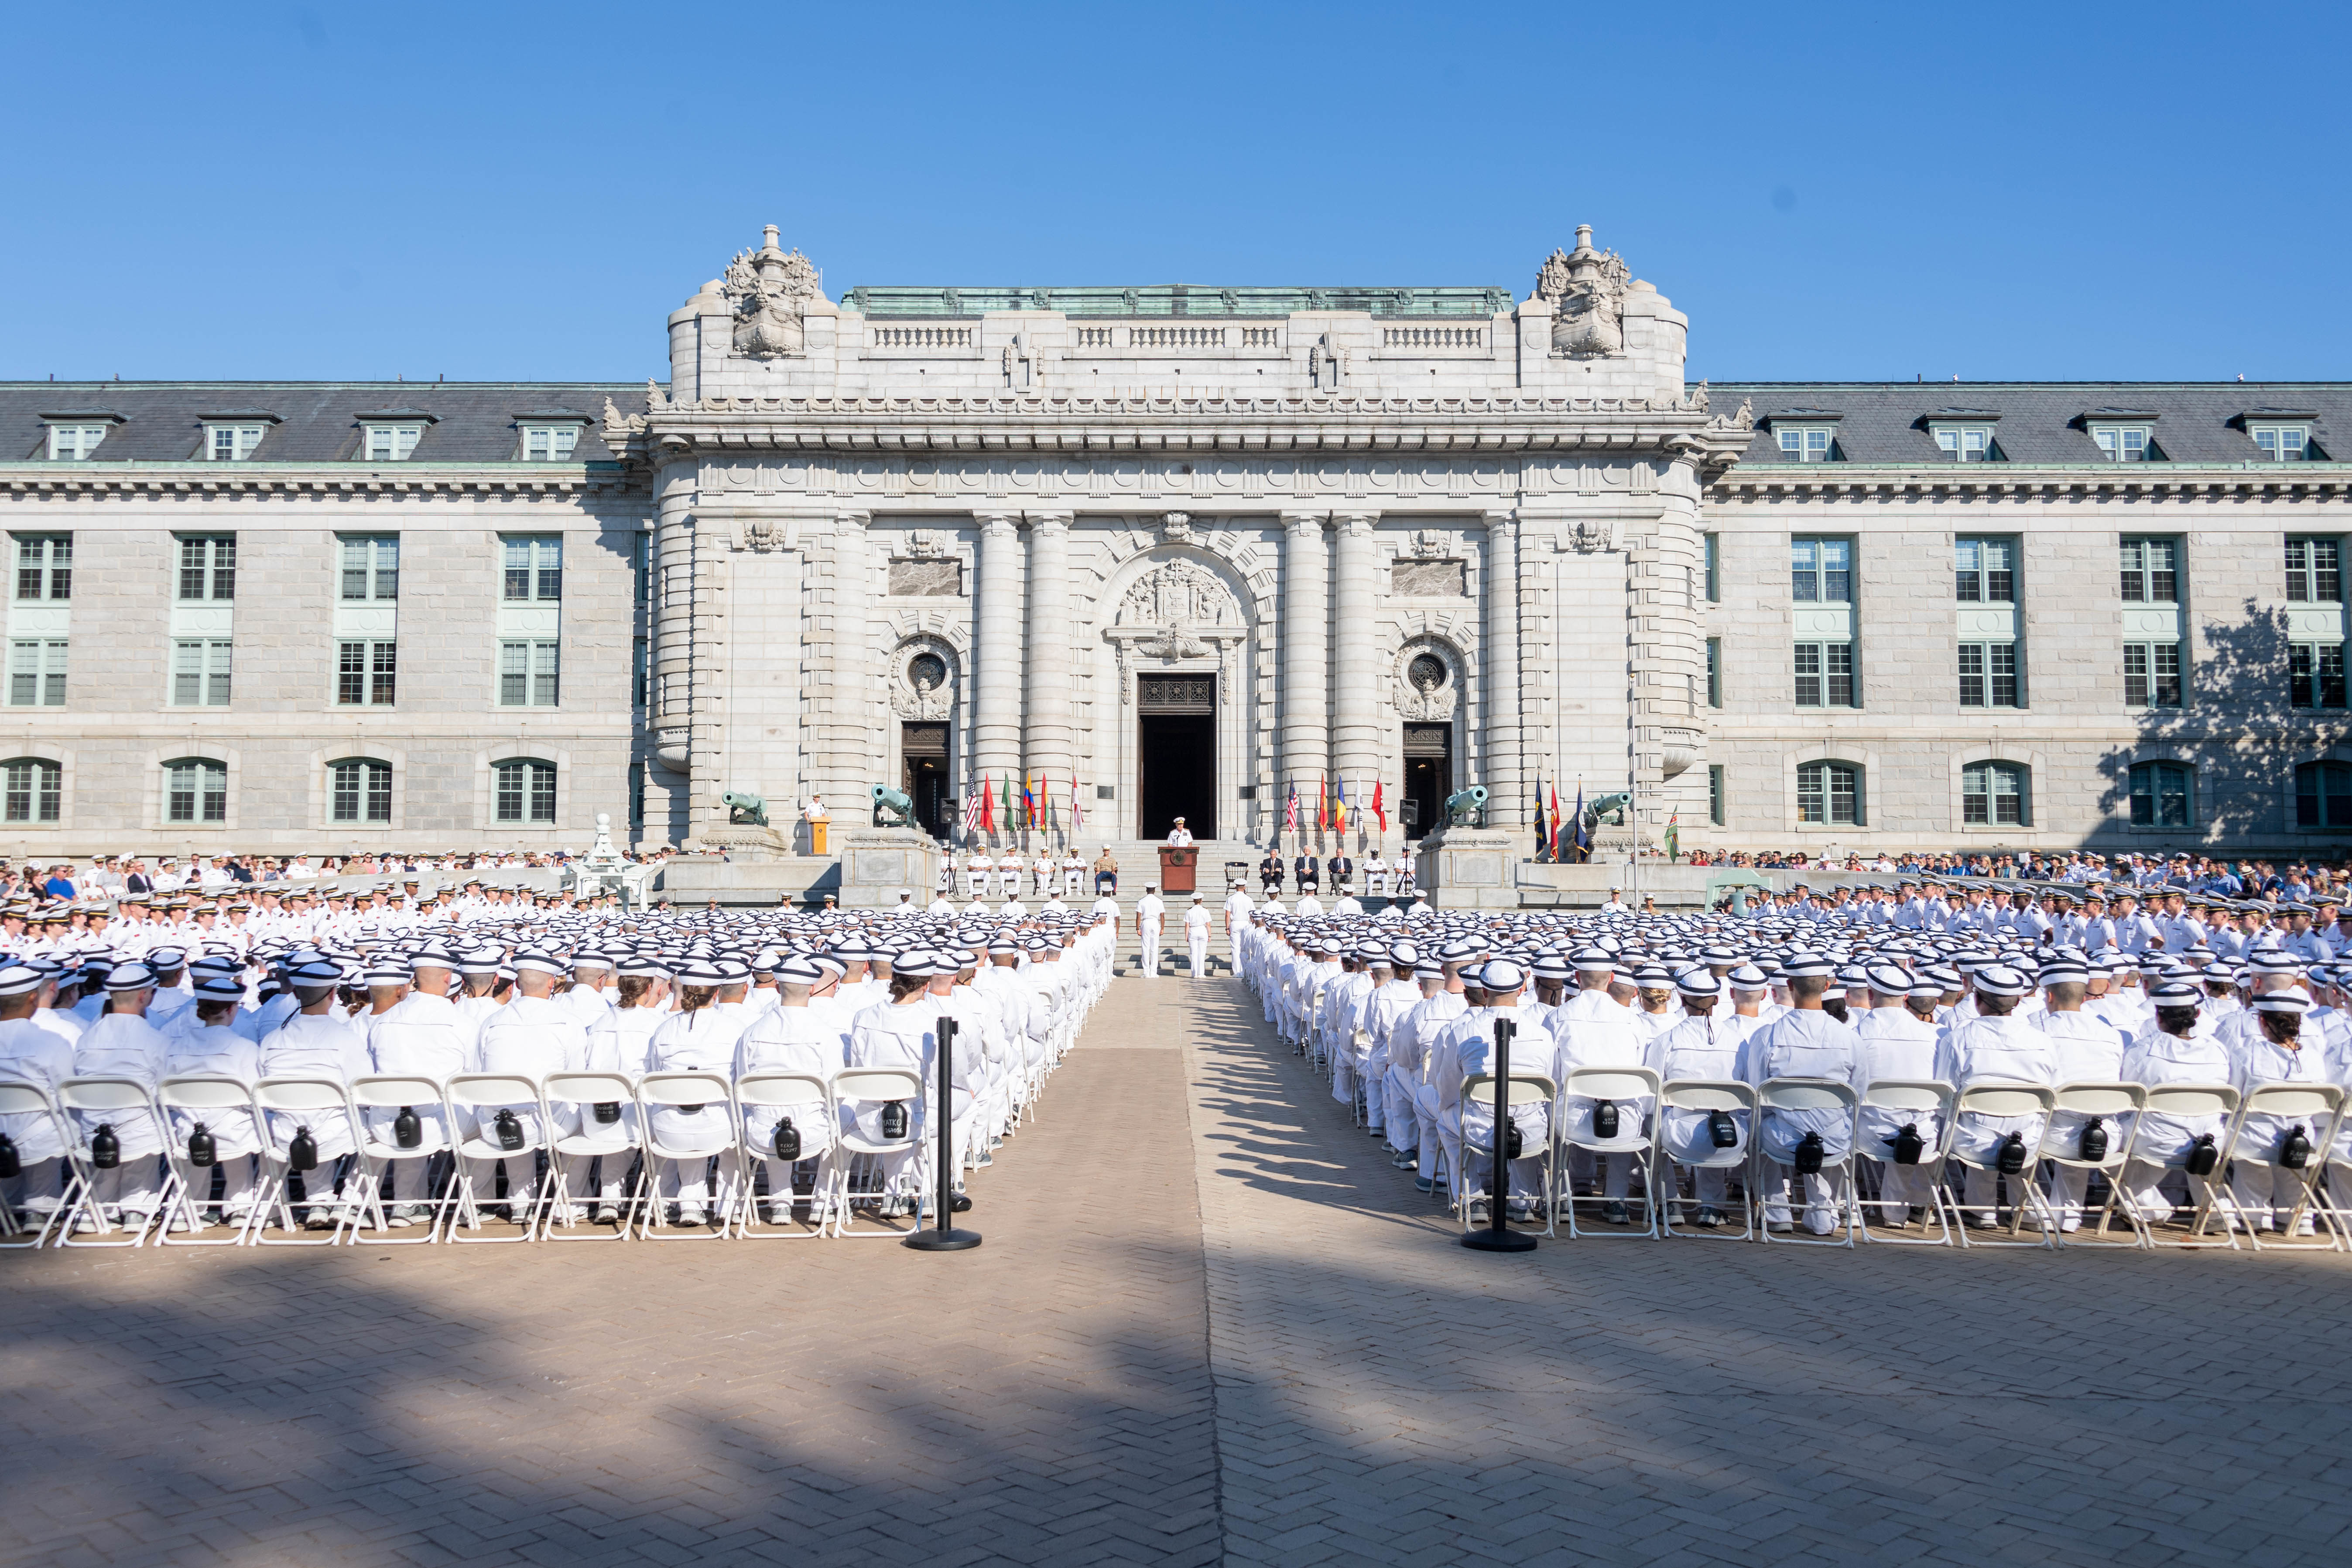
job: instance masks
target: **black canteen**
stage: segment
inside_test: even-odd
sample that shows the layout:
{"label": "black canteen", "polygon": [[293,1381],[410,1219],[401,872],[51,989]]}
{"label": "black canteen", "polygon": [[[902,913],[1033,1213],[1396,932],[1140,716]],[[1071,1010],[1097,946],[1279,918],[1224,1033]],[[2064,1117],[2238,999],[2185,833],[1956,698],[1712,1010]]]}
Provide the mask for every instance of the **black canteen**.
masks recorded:
{"label": "black canteen", "polygon": [[1613,1139],[1619,1135],[1620,1124],[1620,1110],[1612,1100],[1602,1100],[1595,1102],[1593,1112],[1593,1133],[1596,1138]]}
{"label": "black canteen", "polygon": [[1506,1127],[1505,1147],[1507,1159],[1517,1159],[1522,1157],[1523,1142],[1521,1131],[1514,1121],[1507,1121]]}
{"label": "black canteen", "polygon": [[621,1106],[619,1102],[593,1102],[593,1120],[600,1124],[609,1125],[617,1122],[621,1116]]}
{"label": "black canteen", "polygon": [[216,1140],[205,1123],[197,1122],[193,1126],[188,1139],[187,1156],[190,1165],[201,1168],[210,1167],[217,1163]]}
{"label": "black canteen", "polygon": [[296,1172],[307,1172],[316,1169],[319,1162],[318,1146],[310,1130],[305,1127],[299,1127],[288,1148],[288,1162],[289,1169]]}
{"label": "black canteen", "polygon": [[402,1106],[395,1116],[393,1126],[394,1143],[400,1149],[415,1149],[420,1147],[423,1141],[423,1131],[420,1120],[410,1106]]}
{"label": "black canteen", "polygon": [[801,1157],[802,1135],[788,1116],[779,1121],[774,1130],[773,1143],[776,1158],[785,1162],[795,1162]]}
{"label": "black canteen", "polygon": [[909,1115],[907,1104],[902,1100],[892,1100],[885,1103],[882,1109],[880,1121],[882,1136],[886,1141],[896,1141],[907,1137],[909,1127]]}
{"label": "black canteen", "polygon": [[511,1109],[500,1108],[494,1117],[494,1130],[499,1149],[508,1152],[517,1152],[523,1148],[525,1140],[522,1126]]}
{"label": "black canteen", "polygon": [[1905,1165],[1917,1165],[1926,1149],[1926,1142],[1914,1123],[1906,1123],[1895,1134],[1881,1141],[1890,1146],[1894,1163]]}
{"label": "black canteen", "polygon": [[2284,1168],[2300,1171],[2307,1166],[2313,1152],[2313,1145],[2305,1128],[2298,1125],[2291,1128],[2280,1146],[2277,1163]]}
{"label": "black canteen", "polygon": [[1737,1121],[1727,1110],[1715,1110],[1708,1114],[1707,1126],[1711,1143],[1716,1149],[1726,1149],[1736,1147],[1740,1140]]}
{"label": "black canteen", "polygon": [[2026,1163],[2028,1152],[2021,1133],[2012,1131],[2000,1145],[1997,1157],[1997,1169],[2003,1175],[2016,1175],[2022,1172]]}
{"label": "black canteen", "polygon": [[22,1165],[19,1151],[14,1141],[4,1133],[0,1133],[0,1179],[12,1179],[21,1174]]}
{"label": "black canteen", "polygon": [[1807,1131],[1794,1148],[1792,1163],[1796,1172],[1801,1174],[1812,1174],[1820,1173],[1823,1167],[1826,1154],[1825,1147],[1818,1132]]}
{"label": "black canteen", "polygon": [[2219,1165],[2219,1152],[2213,1133],[2199,1135],[2185,1157],[2183,1169],[2189,1174],[2200,1177],[2211,1175]]}
{"label": "black canteen", "polygon": [[2102,1118],[2093,1117],[2087,1121],[2081,1130],[2078,1142],[2078,1158],[2085,1162],[2102,1162],[2106,1156],[2109,1146],[2109,1136]]}
{"label": "black canteen", "polygon": [[101,1124],[93,1131],[89,1142],[91,1163],[95,1168],[104,1170],[116,1168],[120,1164],[121,1155],[119,1139],[110,1124]]}

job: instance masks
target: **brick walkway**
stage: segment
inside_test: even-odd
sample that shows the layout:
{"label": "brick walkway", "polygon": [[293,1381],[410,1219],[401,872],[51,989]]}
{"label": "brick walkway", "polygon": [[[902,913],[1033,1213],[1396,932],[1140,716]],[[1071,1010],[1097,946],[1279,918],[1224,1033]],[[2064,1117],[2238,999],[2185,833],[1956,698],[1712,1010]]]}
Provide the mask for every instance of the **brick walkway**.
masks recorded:
{"label": "brick walkway", "polygon": [[979,1252],[924,1258],[886,1243],[0,1256],[7,1486],[0,1558],[62,1564],[686,1563],[1832,1563],[1915,1558],[1972,1563],[2337,1563],[2352,1542],[2352,1259],[1876,1250],[1849,1256],[1712,1243],[1553,1242],[1530,1258],[1477,1258],[1258,1022],[1237,984],[1121,980],[1048,1091],[1045,1114],[975,1185]]}

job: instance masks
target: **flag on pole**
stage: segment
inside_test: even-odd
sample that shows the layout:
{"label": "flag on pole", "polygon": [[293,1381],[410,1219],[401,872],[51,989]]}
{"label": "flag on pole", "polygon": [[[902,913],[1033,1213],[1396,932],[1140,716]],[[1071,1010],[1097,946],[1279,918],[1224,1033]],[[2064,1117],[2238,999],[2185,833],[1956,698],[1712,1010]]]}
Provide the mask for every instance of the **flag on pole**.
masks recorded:
{"label": "flag on pole", "polygon": [[1589,859],[1591,841],[1585,824],[1585,813],[1582,786],[1580,779],[1571,822],[1573,847],[1579,852],[1580,862]]}
{"label": "flag on pole", "polygon": [[1059,826],[1055,805],[1050,792],[1050,784],[1045,782],[1041,773],[1041,784],[1044,787],[1045,802],[1045,824],[1049,836],[1059,832]]}
{"label": "flag on pole", "polygon": [[1015,826],[1014,811],[1014,800],[1011,778],[1009,774],[1001,784],[1003,814],[1006,830],[1009,834]]}
{"label": "flag on pole", "polygon": [[978,807],[982,830],[992,835],[995,830],[995,817],[992,783],[985,775],[978,797]]}
{"label": "flag on pole", "polygon": [[1557,782],[1556,778],[1551,787],[1549,811],[1551,850],[1553,859],[1557,863],[1564,860],[1565,847],[1561,841],[1562,830],[1564,825],[1558,799]]}
{"label": "flag on pole", "polygon": [[1336,829],[1343,834],[1347,831],[1349,809],[1345,778],[1343,774],[1334,780],[1335,797],[1334,813]]}
{"label": "flag on pole", "polygon": [[1664,831],[1664,839],[1671,862],[1678,861],[1678,807],[1670,816],[1670,820]]}
{"label": "flag on pole", "polygon": [[1377,779],[1370,807],[1378,821],[1381,834],[1384,837],[1388,827],[1384,799],[1384,785],[1382,781]]}
{"label": "flag on pole", "polygon": [[977,794],[968,790],[962,804],[961,819],[961,827],[968,839],[976,829],[979,822],[980,813],[979,797]]}
{"label": "flag on pole", "polygon": [[1328,775],[1318,773],[1316,826],[1319,833],[1328,830],[1329,826],[1329,790]]}
{"label": "flag on pole", "polygon": [[1300,824],[1299,802],[1295,778],[1288,784],[1286,816],[1286,830],[1295,835],[1298,831]]}
{"label": "flag on pole", "polygon": [[1074,837],[1083,830],[1083,810],[1080,801],[1077,783],[1074,774],[1070,777],[1073,805],[1070,832]]}

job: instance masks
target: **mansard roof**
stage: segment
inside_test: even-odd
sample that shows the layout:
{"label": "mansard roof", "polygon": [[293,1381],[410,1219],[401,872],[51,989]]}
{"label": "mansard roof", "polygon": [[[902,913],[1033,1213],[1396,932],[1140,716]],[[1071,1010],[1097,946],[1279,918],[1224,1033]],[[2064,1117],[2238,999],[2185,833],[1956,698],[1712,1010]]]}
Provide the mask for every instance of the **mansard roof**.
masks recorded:
{"label": "mansard roof", "polygon": [[2153,425],[2164,459],[2175,463],[2250,463],[2263,459],[2248,427],[2269,420],[2309,424],[2315,445],[2331,458],[2352,459],[2352,383],[1737,383],[1710,384],[1710,398],[1718,411],[1750,402],[1758,431],[1740,459],[1740,470],[1795,463],[1782,453],[1773,425],[1835,423],[1837,460],[1849,464],[1925,466],[1954,463],[1938,447],[1931,426],[1937,424],[1993,424],[2001,458],[2016,466],[2108,465],[2091,426],[2108,422]]}

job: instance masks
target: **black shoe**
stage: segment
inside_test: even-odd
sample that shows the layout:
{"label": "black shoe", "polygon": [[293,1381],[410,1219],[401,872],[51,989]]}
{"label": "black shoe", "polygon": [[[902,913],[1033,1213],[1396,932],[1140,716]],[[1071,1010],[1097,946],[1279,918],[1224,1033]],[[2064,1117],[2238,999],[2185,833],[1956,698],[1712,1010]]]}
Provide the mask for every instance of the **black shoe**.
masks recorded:
{"label": "black shoe", "polygon": [[1614,1226],[1623,1226],[1631,1223],[1627,1206],[1624,1203],[1613,1201],[1605,1204],[1601,1211],[1601,1216],[1605,1223]]}
{"label": "black shoe", "polygon": [[965,1194],[958,1193],[953,1194],[950,1205],[950,1212],[959,1214],[971,1211],[972,1205],[971,1199]]}
{"label": "black shoe", "polygon": [[1698,1210],[1696,1224],[1704,1228],[1721,1228],[1726,1223],[1726,1217],[1721,1210],[1711,1205],[1702,1205]]}

